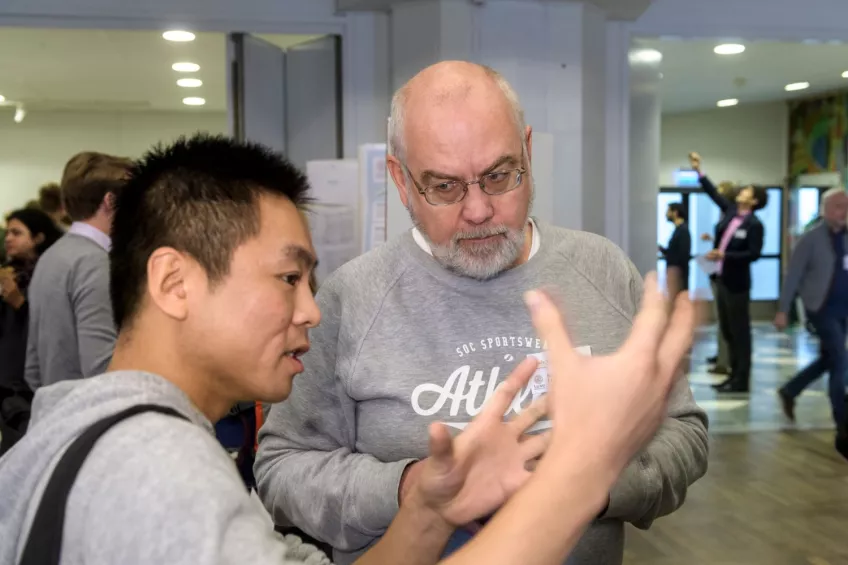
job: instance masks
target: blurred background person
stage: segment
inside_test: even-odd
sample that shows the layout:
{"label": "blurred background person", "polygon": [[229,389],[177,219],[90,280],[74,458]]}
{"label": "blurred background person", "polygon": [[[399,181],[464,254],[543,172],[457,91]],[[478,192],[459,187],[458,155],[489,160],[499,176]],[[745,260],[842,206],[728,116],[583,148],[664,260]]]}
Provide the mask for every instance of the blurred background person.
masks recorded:
{"label": "blurred background person", "polygon": [[719,326],[729,346],[731,369],[728,379],[714,387],[718,392],[737,393],[749,393],[752,356],[752,333],[750,312],[751,264],[761,256],[764,239],[764,227],[754,213],[767,205],[768,197],[766,189],[758,185],[749,185],[738,191],[733,201],[720,194],[717,189],[701,169],[702,160],[699,154],[692,152],[689,156],[691,168],[698,172],[701,186],[707,195],[721,210],[722,218],[715,230],[713,250],[706,254],[706,259],[717,262],[717,278],[716,283],[719,297]]}
{"label": "blurred background person", "polygon": [[0,268],[0,355],[0,434],[2,438],[0,454],[4,453],[20,438],[28,422],[29,408],[33,394],[24,379],[24,373],[29,315],[27,296],[29,284],[38,258],[61,237],[62,233],[47,214],[39,210],[29,209],[19,209],[8,215],[4,243],[6,261]]}
{"label": "blurred background person", "polygon": [[778,312],[773,323],[780,331],[788,327],[788,314],[796,295],[800,295],[810,321],[815,329],[820,341],[820,356],[778,390],[784,412],[789,419],[795,421],[795,400],[808,386],[828,372],[829,376],[828,391],[837,432],[835,442],[837,450],[848,460],[848,420],[846,415],[845,374],[848,369],[848,356],[846,352],[846,321],[848,317],[848,233],[845,228],[848,214],[848,194],[842,188],[835,188],[823,193],[821,204],[821,220],[801,237],[792,255],[781,293]]}
{"label": "blurred background person", "polygon": [[[721,331],[716,332],[717,340],[717,352],[715,356],[707,359],[707,362],[712,365],[709,369],[710,373],[722,375],[730,375],[730,364],[729,349],[725,338]],[[734,201],[736,197],[737,188],[735,184],[729,181],[722,181],[717,187],[720,195],[729,200]],[[717,283],[718,275],[714,273],[709,276],[713,300],[714,316],[717,321],[719,317],[719,295]],[[713,234],[705,233],[701,235],[701,241],[714,242]],[[716,230],[719,224],[726,220],[723,213],[719,221],[713,229]]]}
{"label": "blurred background person", "polygon": [[666,248],[660,245],[659,249],[666,261],[666,277],[669,297],[673,297],[682,292],[688,292],[689,286],[689,266],[691,255],[691,237],[684,207],[682,203],[670,203],[666,213],[667,220],[676,226]]}
{"label": "blurred background person", "polygon": [[66,235],[41,258],[34,273],[30,288],[30,318],[25,377],[32,390],[63,380],[79,379],[104,373],[110,362],[116,335],[109,294],[109,257],[116,195],[123,188],[133,163],[130,159],[94,152],[82,152],[71,158],[64,169],[61,186],[65,207],[73,222]]}
{"label": "blurred background person", "polygon": [[41,210],[48,214],[62,231],[67,231],[70,226],[71,222],[66,212],[63,201],[61,188],[59,184],[55,183],[49,183],[44,185],[40,188],[38,202]]}

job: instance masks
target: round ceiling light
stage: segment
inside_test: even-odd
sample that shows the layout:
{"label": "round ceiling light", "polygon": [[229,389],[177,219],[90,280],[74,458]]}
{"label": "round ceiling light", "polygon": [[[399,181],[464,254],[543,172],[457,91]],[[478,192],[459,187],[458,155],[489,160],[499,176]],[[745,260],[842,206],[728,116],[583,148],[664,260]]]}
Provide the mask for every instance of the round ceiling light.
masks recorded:
{"label": "round ceiling light", "polygon": [[728,44],[723,44],[719,45],[714,48],[714,52],[719,55],[735,55],[743,53],[746,49],[745,45],[739,44],[730,43]]}
{"label": "round ceiling light", "polygon": [[204,98],[198,97],[187,97],[182,100],[183,104],[190,106],[200,106],[205,105],[206,101]]}
{"label": "round ceiling light", "polygon": [[842,75],[843,78],[848,78],[848,71],[845,71]]}
{"label": "round ceiling light", "polygon": [[4,96],[0,95],[0,102],[4,102],[6,100]]}
{"label": "round ceiling light", "polygon": [[203,83],[202,80],[194,78],[182,78],[177,81],[177,85],[181,87],[188,88],[196,88],[202,86]]}
{"label": "round ceiling light", "polygon": [[182,30],[171,30],[163,33],[162,37],[166,40],[174,42],[189,42],[195,40],[195,34],[191,32]]}
{"label": "round ceiling light", "polygon": [[810,87],[810,82],[799,82],[797,83],[793,83],[786,85],[785,90],[788,91],[797,91],[806,89]]}
{"label": "round ceiling light", "polygon": [[660,51],[653,49],[638,49],[630,52],[630,61],[637,63],[657,63],[662,61],[663,56]]}
{"label": "round ceiling light", "polygon": [[738,99],[724,99],[726,100],[721,100],[717,102],[717,106],[720,107],[730,107],[738,105],[739,101]]}
{"label": "round ceiling light", "polygon": [[175,71],[180,72],[192,73],[200,70],[200,66],[198,64],[190,62],[177,62],[172,65],[172,69]]}

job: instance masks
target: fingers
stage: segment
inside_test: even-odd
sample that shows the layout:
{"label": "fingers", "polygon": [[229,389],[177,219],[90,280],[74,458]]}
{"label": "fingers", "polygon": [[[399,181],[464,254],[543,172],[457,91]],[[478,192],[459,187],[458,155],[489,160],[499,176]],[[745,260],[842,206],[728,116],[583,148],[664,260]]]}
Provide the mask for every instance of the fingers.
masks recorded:
{"label": "fingers", "polygon": [[659,371],[660,378],[664,380],[670,391],[676,379],[676,375],[683,359],[690,349],[693,339],[694,332],[698,322],[698,309],[684,292],[677,297],[668,327],[664,335],[658,351]]}
{"label": "fingers", "polygon": [[645,280],[643,299],[641,308],[634,321],[630,335],[622,348],[637,352],[641,354],[649,353],[653,356],[659,347],[668,321],[668,308],[666,299],[660,290],[657,281],[656,273],[649,273]]}
{"label": "fingers", "polygon": [[432,423],[429,427],[429,460],[435,471],[440,474],[447,474],[454,466],[453,440],[446,426],[440,423]]}
{"label": "fingers", "polygon": [[538,360],[532,357],[528,357],[523,360],[497,388],[491,399],[487,402],[478,418],[482,420],[489,419],[494,419],[501,421],[513,400],[526,385],[538,366]]}
{"label": "fingers", "polygon": [[547,414],[547,394],[531,403],[529,406],[511,420],[508,425],[514,432],[518,436],[525,432],[538,421]]}
{"label": "fingers", "polygon": [[548,367],[566,367],[574,358],[578,356],[567,333],[561,313],[552,300],[546,293],[537,290],[526,293],[525,301],[530,311],[533,324],[539,337],[546,343],[548,362]]}
{"label": "fingers", "polygon": [[549,431],[537,434],[527,435],[520,443],[519,448],[525,461],[541,457],[547,449],[551,439],[551,432]]}

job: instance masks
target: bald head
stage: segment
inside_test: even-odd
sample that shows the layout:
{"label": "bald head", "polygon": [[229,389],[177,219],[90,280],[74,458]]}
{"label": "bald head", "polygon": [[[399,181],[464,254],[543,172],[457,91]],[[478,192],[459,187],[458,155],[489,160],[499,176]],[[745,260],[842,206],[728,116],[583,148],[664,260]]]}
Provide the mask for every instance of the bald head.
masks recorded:
{"label": "bald head", "polygon": [[389,142],[391,153],[404,161],[406,157],[407,141],[411,129],[419,130],[422,125],[432,124],[434,115],[448,116],[452,113],[468,114],[472,112],[482,119],[501,119],[505,111],[514,123],[518,135],[523,136],[525,125],[523,111],[516,93],[502,75],[488,67],[463,61],[444,61],[423,69],[395,93],[392,101]]}

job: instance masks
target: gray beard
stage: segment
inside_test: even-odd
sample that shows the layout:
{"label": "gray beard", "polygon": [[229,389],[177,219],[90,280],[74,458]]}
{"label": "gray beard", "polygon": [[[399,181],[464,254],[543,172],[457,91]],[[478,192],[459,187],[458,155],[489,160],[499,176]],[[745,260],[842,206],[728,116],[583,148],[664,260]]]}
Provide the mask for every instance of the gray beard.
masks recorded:
{"label": "gray beard", "polygon": [[[503,225],[489,225],[456,234],[452,237],[449,243],[441,245],[434,243],[416,217],[413,209],[409,208],[409,212],[413,223],[427,242],[434,257],[444,268],[461,276],[479,280],[490,280],[512,267],[519,259],[524,248],[526,237],[526,219],[522,228],[516,230]],[[491,242],[476,245],[472,248],[461,244],[461,240],[484,237],[495,236]]]}

